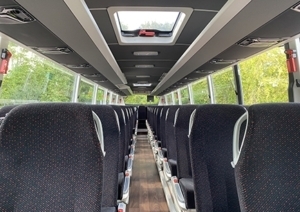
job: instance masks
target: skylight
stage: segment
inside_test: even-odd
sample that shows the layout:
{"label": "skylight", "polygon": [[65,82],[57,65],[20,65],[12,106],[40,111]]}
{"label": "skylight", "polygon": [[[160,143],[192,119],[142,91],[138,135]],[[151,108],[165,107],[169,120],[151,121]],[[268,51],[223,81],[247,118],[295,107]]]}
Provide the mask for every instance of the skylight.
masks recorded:
{"label": "skylight", "polygon": [[142,29],[151,30],[155,30],[171,32],[172,31],[179,16],[180,12],[168,11],[121,11],[117,12],[120,24],[120,27],[122,31],[130,31]]}
{"label": "skylight", "polygon": [[109,14],[116,36],[120,45],[151,45],[155,44],[162,45],[174,45],[184,27],[193,11],[193,8],[169,7],[109,7],[107,10]]}

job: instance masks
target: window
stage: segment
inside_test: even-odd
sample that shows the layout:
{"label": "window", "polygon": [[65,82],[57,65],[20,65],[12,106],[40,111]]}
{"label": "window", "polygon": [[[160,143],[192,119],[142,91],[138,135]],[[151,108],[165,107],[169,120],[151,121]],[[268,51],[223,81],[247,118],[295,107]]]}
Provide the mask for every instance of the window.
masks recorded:
{"label": "window", "polygon": [[166,95],[168,105],[173,105],[172,96],[171,92],[170,94]]}
{"label": "window", "polygon": [[109,104],[110,102],[110,96],[111,98],[110,92],[107,92],[106,104]]}
{"label": "window", "polygon": [[34,53],[11,42],[10,41],[8,48],[13,53],[8,73],[4,76],[3,83],[0,90],[0,105],[17,104],[36,102],[71,102],[72,98],[74,83],[74,75],[60,67],[54,63],[37,55]]}
{"label": "window", "polygon": [[179,105],[179,103],[178,92],[176,91],[174,91],[174,93],[175,105]]}
{"label": "window", "polygon": [[178,7],[176,8],[148,7],[109,7],[107,10],[109,14],[116,36],[120,45],[130,45],[153,44],[166,44],[173,45],[176,41],[188,20],[193,11],[193,8],[182,8]]}
{"label": "window", "polygon": [[235,85],[234,80],[233,71],[232,67],[231,67],[212,75],[214,91],[215,99],[216,103],[221,104],[237,104],[237,97],[235,91]]}
{"label": "window", "polygon": [[90,104],[92,103],[93,93],[93,85],[90,84],[82,80],[81,79],[79,86],[79,95],[78,102]]}
{"label": "window", "polygon": [[193,92],[194,98],[194,103],[197,104],[208,104],[210,103],[208,87],[207,83],[207,79],[205,78],[193,84],[192,85]]}
{"label": "window", "polygon": [[189,94],[188,89],[189,88],[185,87],[180,91],[181,93],[181,97],[182,105],[189,104],[190,104]]}
{"label": "window", "polygon": [[173,29],[178,18],[180,13],[179,12],[167,11],[119,11],[117,13],[120,24],[120,27],[122,31],[131,31],[143,29],[148,30],[155,30],[167,32],[171,32]]}
{"label": "window", "polygon": [[96,99],[96,104],[103,104],[104,92],[102,89],[98,89]]}
{"label": "window", "polygon": [[258,103],[277,102],[288,102],[288,95],[287,91],[288,87],[288,74],[286,64],[286,58],[283,47],[277,48],[272,49],[240,63],[242,85],[243,89],[244,100],[244,104],[249,105]]}

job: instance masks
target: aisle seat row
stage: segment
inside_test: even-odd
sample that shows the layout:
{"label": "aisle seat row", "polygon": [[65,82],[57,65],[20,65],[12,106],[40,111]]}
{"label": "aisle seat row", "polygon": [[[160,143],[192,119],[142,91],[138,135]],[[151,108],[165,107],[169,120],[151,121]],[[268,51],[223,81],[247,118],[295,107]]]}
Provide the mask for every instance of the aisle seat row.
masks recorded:
{"label": "aisle seat row", "polygon": [[42,104],[31,104],[16,106],[6,106],[0,109],[1,120],[0,137],[0,211],[121,211],[126,212],[126,205],[129,201],[129,195],[130,179],[134,154],[135,137],[131,134],[136,121],[136,108],[132,107],[118,106],[90,105],[67,103],[44,103]]}
{"label": "aisle seat row", "polygon": [[179,211],[300,211],[300,146],[298,141],[300,134],[298,127],[300,120],[298,113],[300,109],[300,104],[285,104],[262,104],[245,107],[237,105],[206,105],[162,106],[148,107],[147,121],[148,135],[158,169],[170,192],[174,203]]}

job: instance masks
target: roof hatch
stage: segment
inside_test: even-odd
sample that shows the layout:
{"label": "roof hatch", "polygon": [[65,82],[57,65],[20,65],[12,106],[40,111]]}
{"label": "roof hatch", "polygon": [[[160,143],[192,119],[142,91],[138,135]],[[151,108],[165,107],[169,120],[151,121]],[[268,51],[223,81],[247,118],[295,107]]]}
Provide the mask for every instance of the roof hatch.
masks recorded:
{"label": "roof hatch", "polygon": [[118,41],[120,45],[137,45],[144,44],[142,45],[161,44],[165,45],[170,44],[171,45],[175,43],[185,25],[189,18],[192,12],[192,8],[165,8],[143,7],[109,7],[108,10],[114,30],[116,34]]}

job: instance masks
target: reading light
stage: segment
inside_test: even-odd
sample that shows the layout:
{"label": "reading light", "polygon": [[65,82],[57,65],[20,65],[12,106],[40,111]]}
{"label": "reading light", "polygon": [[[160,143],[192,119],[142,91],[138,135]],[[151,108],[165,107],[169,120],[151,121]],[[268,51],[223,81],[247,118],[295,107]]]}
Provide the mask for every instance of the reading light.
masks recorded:
{"label": "reading light", "polygon": [[134,54],[132,55],[139,56],[157,56],[158,54],[158,52],[156,51],[137,51],[132,53]]}
{"label": "reading light", "polygon": [[149,87],[153,84],[149,83],[142,83],[144,84],[138,83],[133,83],[133,86],[138,87]]}
{"label": "reading light", "polygon": [[150,78],[150,76],[146,75],[140,75],[136,76],[136,78]]}
{"label": "reading light", "polygon": [[151,64],[138,64],[140,65],[135,65],[136,68],[152,68],[155,66]]}

